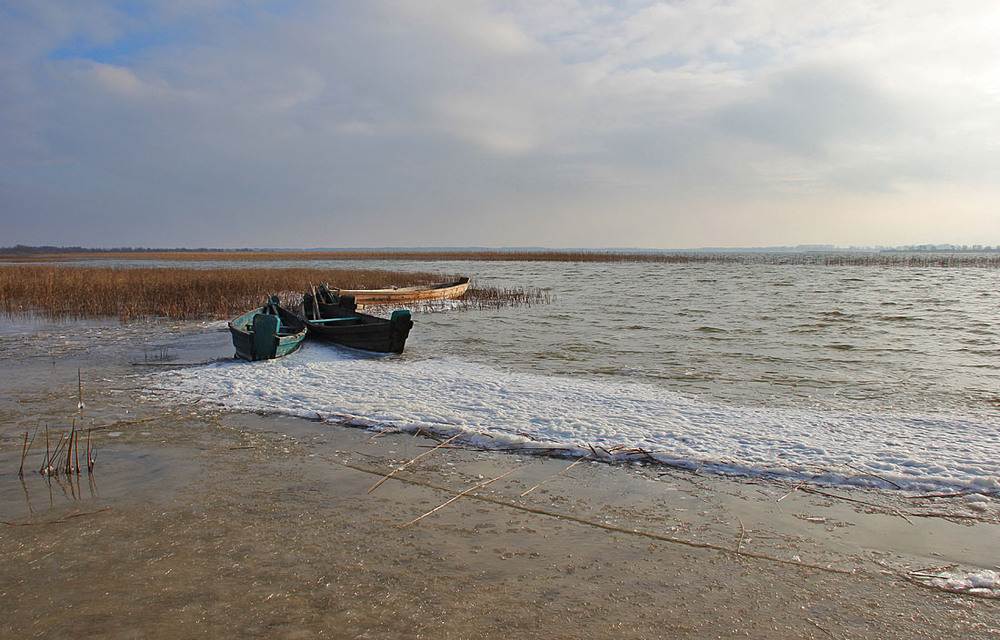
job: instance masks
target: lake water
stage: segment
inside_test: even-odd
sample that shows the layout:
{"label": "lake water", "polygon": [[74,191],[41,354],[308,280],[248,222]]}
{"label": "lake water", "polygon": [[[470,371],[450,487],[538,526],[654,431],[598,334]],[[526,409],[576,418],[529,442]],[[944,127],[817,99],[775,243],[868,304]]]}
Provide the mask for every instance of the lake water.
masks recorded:
{"label": "lake water", "polygon": [[[250,364],[225,358],[206,364],[139,376],[135,383],[157,399],[199,400],[202,406],[285,414],[380,429],[427,430],[476,446],[615,460],[650,460],[702,470],[918,491],[997,491],[1000,474],[1000,271],[987,268],[930,268],[772,264],[751,260],[719,263],[394,262],[279,263],[277,267],[381,268],[471,275],[474,286],[539,288],[551,297],[546,304],[493,310],[419,309],[404,355],[384,357],[310,342],[290,358]],[[221,342],[218,348],[231,351],[222,323],[176,333],[169,350],[186,341]]]}

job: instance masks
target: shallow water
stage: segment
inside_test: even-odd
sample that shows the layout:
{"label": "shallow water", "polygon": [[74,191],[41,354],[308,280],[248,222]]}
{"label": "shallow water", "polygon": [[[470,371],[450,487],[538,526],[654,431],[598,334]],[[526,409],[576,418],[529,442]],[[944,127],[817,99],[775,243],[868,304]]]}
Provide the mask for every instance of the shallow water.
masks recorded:
{"label": "shallow water", "polygon": [[[374,482],[392,468],[429,450],[428,440],[396,434],[373,439],[370,433],[288,418],[229,413],[216,419],[164,417],[123,430],[134,453],[151,451],[170,468],[150,483],[124,477],[120,458],[105,459],[95,476],[103,486],[127,486],[129,490],[86,495],[45,508],[43,496],[32,496],[37,510],[1,532],[0,550],[7,564],[0,577],[0,635],[107,637],[307,637],[548,638],[751,637],[776,639],[830,637],[1000,637],[996,601],[953,596],[903,580],[906,570],[990,560],[996,525],[965,526],[941,518],[914,526],[888,509],[870,510],[797,492],[780,503],[781,485],[736,483],[680,472],[663,475],[657,468],[582,464],[566,472],[567,461],[443,448],[369,494]],[[508,472],[513,473],[413,525],[405,525],[462,491]]]}
{"label": "shallow water", "polygon": [[[917,500],[868,474],[876,472],[914,489],[924,483],[949,490],[969,486],[989,494],[996,456],[996,407],[973,391],[996,388],[996,373],[980,364],[962,363],[964,332],[945,329],[940,336],[929,321],[886,320],[882,331],[914,345],[880,353],[870,319],[874,303],[783,302],[796,322],[746,312],[749,302],[731,303],[709,294],[716,289],[774,304],[788,285],[773,285],[777,293],[748,295],[724,273],[747,271],[796,281],[844,276],[844,269],[707,265],[663,270],[656,266],[645,282],[672,282],[643,299],[601,305],[609,290],[584,292],[572,285],[581,280],[628,284],[638,265],[442,264],[442,273],[469,272],[485,284],[546,287],[555,297],[548,306],[498,310],[421,312],[403,356],[374,356],[320,345],[271,363],[235,361],[225,323],[7,322],[0,328],[0,543],[8,567],[0,579],[0,636],[75,634],[80,637],[1000,637],[995,599],[961,597],[916,585],[907,572],[955,573],[957,583],[996,569],[993,547],[999,517],[993,496]],[[22,436],[42,423],[61,433],[74,420],[94,431],[100,453],[94,477],[48,480],[33,471],[17,479]],[[462,432],[471,445],[517,444],[517,452],[504,454],[441,450],[372,494],[374,479],[429,449],[428,441],[402,434],[377,437],[339,424]],[[667,463],[696,466],[695,474],[671,466],[581,464],[563,475],[573,456],[590,452],[589,445],[644,447]],[[514,474],[478,493],[504,503],[461,500],[409,529],[398,528],[456,493],[515,468]],[[863,502],[848,502],[798,490],[798,477],[840,486],[830,490]],[[968,314],[996,336],[994,293]],[[899,393],[904,372],[920,367],[947,373],[913,375],[923,391]],[[540,444],[558,446],[571,459],[539,459],[522,455]],[[952,276],[979,288],[992,273],[972,271]],[[911,278],[914,273],[875,271],[869,280]],[[898,298],[927,296],[896,282]],[[880,489],[842,492],[845,485],[876,484]],[[987,597],[1000,595],[1000,580],[986,584]],[[821,318],[804,331],[801,317]]]}
{"label": "shallow water", "polygon": [[[995,365],[1000,354],[1000,302],[994,270],[975,268],[838,267],[749,263],[668,264],[624,263],[447,263],[432,263],[442,273],[471,273],[478,286],[539,287],[552,296],[551,303],[524,308],[420,313],[403,357],[378,357],[316,344],[287,359],[251,368],[228,363],[168,372],[150,384],[239,410],[265,411],[442,432],[463,431],[469,443],[507,447],[543,444],[575,456],[597,445],[612,459],[650,454],[669,463],[730,473],[775,475],[895,489],[996,491],[1000,486],[1000,373]],[[428,263],[335,263],[339,267],[428,270]]]}
{"label": "shallow water", "polygon": [[39,319],[6,319],[0,322],[0,356],[30,365],[58,360],[61,371],[25,367],[71,384],[74,364],[88,368],[90,377],[112,376],[123,363],[154,366],[130,383],[170,402],[197,400],[234,410],[263,411],[411,430],[421,428],[449,434],[461,432],[466,443],[504,448],[547,446],[557,454],[576,456],[591,450],[607,459],[653,458],[690,468],[896,489],[995,492],[1000,486],[1000,296],[995,269],[768,264],[752,260],[701,264],[504,262],[304,262],[273,265],[469,273],[477,286],[541,288],[551,297],[547,304],[494,310],[416,309],[416,323],[403,356],[378,356],[312,344],[287,359],[254,365],[233,362],[224,323],[53,322]]}

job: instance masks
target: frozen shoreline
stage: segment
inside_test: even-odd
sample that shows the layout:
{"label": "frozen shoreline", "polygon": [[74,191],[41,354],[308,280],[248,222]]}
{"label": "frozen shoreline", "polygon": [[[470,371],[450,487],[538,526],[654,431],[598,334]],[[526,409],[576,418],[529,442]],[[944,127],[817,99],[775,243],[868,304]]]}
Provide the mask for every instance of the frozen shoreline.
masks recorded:
{"label": "frozen shoreline", "polygon": [[987,453],[1000,449],[1000,432],[987,420],[955,415],[902,415],[778,408],[752,408],[711,404],[644,384],[601,381],[510,372],[482,365],[443,359],[380,358],[309,344],[292,357],[249,368],[231,361],[156,375],[152,384],[168,398],[181,402],[194,397],[228,410],[255,411],[335,421],[350,419],[356,424],[460,436],[460,441],[478,447],[511,450],[548,447],[569,457],[591,455],[607,460],[655,459],[664,464],[733,475],[771,477],[822,484],[969,494],[972,508],[979,508],[1000,491],[1000,461]]}

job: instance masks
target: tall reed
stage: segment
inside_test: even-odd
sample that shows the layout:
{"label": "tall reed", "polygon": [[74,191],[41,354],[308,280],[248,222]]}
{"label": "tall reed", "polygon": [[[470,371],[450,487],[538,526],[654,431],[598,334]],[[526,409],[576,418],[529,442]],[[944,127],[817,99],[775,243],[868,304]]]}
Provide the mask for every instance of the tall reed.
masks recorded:
{"label": "tall reed", "polygon": [[297,304],[303,291],[311,284],[326,282],[342,288],[377,288],[426,284],[454,279],[452,275],[347,270],[248,268],[218,269],[164,268],[97,268],[44,265],[0,265],[0,312],[12,315],[20,313],[43,312],[52,317],[80,318],[85,317],[116,316],[123,320],[153,317],[181,319],[226,318],[260,305],[271,295],[280,295],[287,305]]}

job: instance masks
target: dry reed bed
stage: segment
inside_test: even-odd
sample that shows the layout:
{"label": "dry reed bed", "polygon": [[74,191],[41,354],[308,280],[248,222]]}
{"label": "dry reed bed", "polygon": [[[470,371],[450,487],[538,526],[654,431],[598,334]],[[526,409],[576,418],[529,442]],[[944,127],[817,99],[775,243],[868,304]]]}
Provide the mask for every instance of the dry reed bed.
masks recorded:
{"label": "dry reed bed", "polygon": [[180,250],[176,251],[103,252],[0,255],[0,259],[9,262],[60,262],[117,259],[122,260],[255,262],[259,261],[334,261],[338,260],[481,261],[609,262],[678,263],[730,263],[794,265],[905,267],[967,267],[1000,268],[1000,252],[908,252],[898,251],[876,252],[689,252],[512,250],[464,250],[423,251],[401,250],[275,251],[235,250],[231,251],[197,250],[193,251]]}
{"label": "dry reed bed", "polygon": [[299,295],[312,284],[327,282],[343,288],[379,288],[391,286],[417,285],[448,280],[453,277],[439,274],[374,271],[308,269],[263,269],[108,268],[20,265],[0,265],[0,311],[9,315],[42,311],[50,316],[75,318],[111,316],[126,320],[153,317],[180,319],[228,318],[260,305],[268,296],[285,293],[285,304],[297,304]]}

